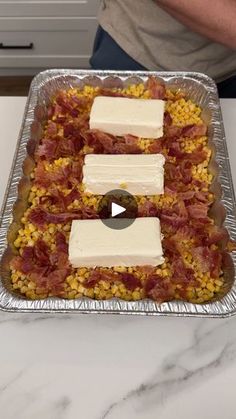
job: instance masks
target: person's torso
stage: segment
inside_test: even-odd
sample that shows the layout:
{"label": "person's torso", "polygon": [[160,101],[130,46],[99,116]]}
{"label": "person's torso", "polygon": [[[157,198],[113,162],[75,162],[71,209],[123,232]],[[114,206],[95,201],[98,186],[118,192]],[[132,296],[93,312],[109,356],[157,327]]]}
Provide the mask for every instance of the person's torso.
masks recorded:
{"label": "person's torso", "polygon": [[142,65],[150,70],[179,71],[199,71],[207,74],[219,81],[224,79],[236,73],[236,52],[229,49],[220,44],[212,42],[206,38],[188,29],[169,15],[156,5],[155,1],[151,0],[102,0],[99,15],[99,23],[128,54]]}

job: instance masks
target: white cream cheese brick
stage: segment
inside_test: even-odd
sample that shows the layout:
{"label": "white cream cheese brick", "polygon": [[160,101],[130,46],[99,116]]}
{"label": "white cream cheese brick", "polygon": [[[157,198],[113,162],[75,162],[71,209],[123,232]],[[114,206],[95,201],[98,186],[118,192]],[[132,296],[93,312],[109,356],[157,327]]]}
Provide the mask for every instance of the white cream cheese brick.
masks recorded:
{"label": "white cream cheese brick", "polygon": [[125,167],[123,166],[132,167],[141,167],[146,166],[163,167],[165,161],[165,157],[161,154],[119,154],[115,155],[107,154],[87,154],[85,157],[84,164],[87,166],[114,166]]}
{"label": "white cream cheese brick", "polygon": [[123,189],[134,195],[158,195],[164,193],[164,169],[163,167],[165,160],[164,156],[160,154],[152,155],[145,154],[135,155],[93,155],[95,154],[85,156],[85,163],[83,169],[83,181],[85,192],[87,192],[98,195],[104,195],[111,190],[116,189]]}
{"label": "white cream cheese brick", "polygon": [[149,166],[145,167],[136,167],[103,166],[96,166],[92,167],[84,165],[83,170],[83,182],[85,186],[85,191],[97,195],[104,195],[108,192],[114,189],[123,189],[134,195],[156,195],[163,194],[164,190],[164,169],[160,167]]}
{"label": "white cream cheese brick", "polygon": [[155,99],[137,99],[118,97],[113,97],[99,96],[94,99],[90,114],[90,129],[98,129],[104,132],[119,136],[130,134],[138,137],[156,139],[163,136],[164,114],[164,107],[165,103],[163,100]]}
{"label": "white cream cheese brick", "polygon": [[161,240],[160,222],[158,218],[154,217],[146,217],[142,218],[137,218],[129,227],[120,230],[112,229],[103,224],[101,220],[73,220],[69,241],[69,260],[73,267],[90,267],[139,266],[148,265],[157,266],[164,262]]}

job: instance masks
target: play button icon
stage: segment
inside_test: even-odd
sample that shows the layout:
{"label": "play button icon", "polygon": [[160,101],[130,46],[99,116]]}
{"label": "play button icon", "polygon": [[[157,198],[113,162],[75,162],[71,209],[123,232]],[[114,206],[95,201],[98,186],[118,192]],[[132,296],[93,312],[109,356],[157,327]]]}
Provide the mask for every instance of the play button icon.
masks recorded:
{"label": "play button icon", "polygon": [[118,230],[121,229],[126,228],[132,224],[137,216],[138,209],[136,199],[129,193],[121,189],[117,189],[109,191],[106,195],[104,195],[99,204],[98,211],[99,216],[101,220],[107,227]]}
{"label": "play button icon", "polygon": [[117,215],[121,214],[126,211],[126,208],[123,207],[113,202],[111,204],[111,215],[112,217],[116,217]]}

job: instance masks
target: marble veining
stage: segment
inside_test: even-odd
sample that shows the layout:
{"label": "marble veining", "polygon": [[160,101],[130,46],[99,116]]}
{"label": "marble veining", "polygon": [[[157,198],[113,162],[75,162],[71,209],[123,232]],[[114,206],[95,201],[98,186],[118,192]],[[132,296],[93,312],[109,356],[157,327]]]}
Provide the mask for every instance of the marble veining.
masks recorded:
{"label": "marble veining", "polygon": [[217,374],[219,369],[228,367],[230,362],[236,359],[236,331],[232,334],[230,342],[221,339],[224,334],[224,329],[229,325],[226,321],[219,324],[215,323],[215,327],[209,330],[205,330],[206,321],[202,321],[194,331],[192,344],[185,349],[176,353],[172,354],[164,360],[161,366],[149,380],[130,391],[108,407],[98,419],[111,419],[121,417],[129,417],[128,413],[130,405],[136,405],[136,417],[143,417],[148,410],[155,406],[155,410],[160,405],[167,403],[170,398],[185,390],[191,386],[198,385],[200,380],[204,380],[213,374]]}

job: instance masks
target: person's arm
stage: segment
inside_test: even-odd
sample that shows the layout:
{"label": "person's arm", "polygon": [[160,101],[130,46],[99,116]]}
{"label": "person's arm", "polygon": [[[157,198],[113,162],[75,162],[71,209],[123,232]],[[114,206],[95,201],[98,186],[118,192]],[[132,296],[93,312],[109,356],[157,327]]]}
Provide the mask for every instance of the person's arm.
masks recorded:
{"label": "person's arm", "polygon": [[236,49],[236,0],[155,0],[156,4],[182,23],[194,31],[209,38],[214,41],[222,44],[232,49]]}

